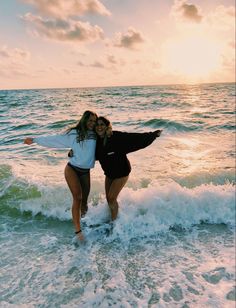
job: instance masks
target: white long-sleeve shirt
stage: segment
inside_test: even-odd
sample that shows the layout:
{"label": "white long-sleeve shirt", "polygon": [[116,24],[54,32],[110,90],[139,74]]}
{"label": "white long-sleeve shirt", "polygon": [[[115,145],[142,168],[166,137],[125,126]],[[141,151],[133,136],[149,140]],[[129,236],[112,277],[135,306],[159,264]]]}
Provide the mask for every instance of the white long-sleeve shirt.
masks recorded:
{"label": "white long-sleeve shirt", "polygon": [[33,138],[34,142],[45,147],[58,148],[71,148],[73,151],[73,157],[70,157],[69,160],[72,165],[85,169],[89,169],[94,167],[95,163],[96,136],[95,132],[89,130],[86,137],[83,141],[79,141],[78,136],[79,138],[78,132],[74,129],[69,132],[69,133],[53,135],[48,136],[44,136]]}

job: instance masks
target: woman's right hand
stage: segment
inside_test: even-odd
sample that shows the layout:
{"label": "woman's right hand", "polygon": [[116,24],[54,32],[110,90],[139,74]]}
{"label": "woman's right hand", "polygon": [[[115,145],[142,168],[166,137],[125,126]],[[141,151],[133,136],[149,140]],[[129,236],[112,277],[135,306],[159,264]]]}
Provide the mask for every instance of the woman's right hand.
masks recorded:
{"label": "woman's right hand", "polygon": [[33,138],[28,137],[24,139],[24,144],[31,145],[33,142]]}
{"label": "woman's right hand", "polygon": [[73,150],[71,148],[68,153],[68,157],[71,157],[69,158],[73,157]]}
{"label": "woman's right hand", "polygon": [[106,130],[106,134],[108,138],[112,136],[113,134],[112,130],[112,126],[110,125],[109,125]]}

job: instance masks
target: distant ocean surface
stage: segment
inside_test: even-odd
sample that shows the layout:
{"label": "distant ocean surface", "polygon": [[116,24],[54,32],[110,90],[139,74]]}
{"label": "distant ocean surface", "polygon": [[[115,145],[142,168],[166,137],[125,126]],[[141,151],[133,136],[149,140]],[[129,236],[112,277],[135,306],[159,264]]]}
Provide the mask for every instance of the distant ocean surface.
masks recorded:
{"label": "distant ocean surface", "polygon": [[[235,84],[219,84],[93,88],[26,90],[0,90],[0,204],[0,307],[55,307],[102,308],[111,307],[122,308],[177,307],[181,308],[210,307],[234,308],[236,298],[235,274]],[[119,216],[112,228],[107,224],[109,213],[104,194],[104,175],[98,162],[91,172],[91,189],[88,214],[81,222],[87,240],[84,245],[74,245],[74,230],[71,218],[71,196],[64,179],[64,168],[67,162],[68,149],[60,150],[45,148],[37,145],[27,146],[22,143],[25,137],[61,133],[76,122],[87,108],[110,119],[114,130],[133,132],[145,132],[163,128],[163,133],[151,146],[128,155],[132,168],[128,183],[122,191],[119,198],[120,209]]]}

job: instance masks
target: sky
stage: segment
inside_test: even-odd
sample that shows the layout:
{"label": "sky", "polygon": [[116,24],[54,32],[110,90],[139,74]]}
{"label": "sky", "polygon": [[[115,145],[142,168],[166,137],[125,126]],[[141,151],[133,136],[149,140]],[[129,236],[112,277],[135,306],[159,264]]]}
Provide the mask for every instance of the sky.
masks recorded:
{"label": "sky", "polygon": [[142,85],[175,84],[185,83],[189,84],[219,82],[235,82],[235,0],[129,0],[0,0],[0,89],[64,88],[77,87],[96,87]]}

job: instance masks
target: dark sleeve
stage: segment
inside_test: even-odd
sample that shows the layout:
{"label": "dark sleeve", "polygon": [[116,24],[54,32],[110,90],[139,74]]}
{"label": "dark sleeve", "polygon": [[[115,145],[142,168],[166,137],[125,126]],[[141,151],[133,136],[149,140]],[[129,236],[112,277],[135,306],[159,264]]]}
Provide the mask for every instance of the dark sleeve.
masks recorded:
{"label": "dark sleeve", "polygon": [[157,136],[157,132],[155,130],[154,132],[142,133],[128,133],[122,132],[120,135],[120,140],[121,148],[122,152],[127,153],[125,154],[132,152],[142,149],[148,146],[155,140]]}

